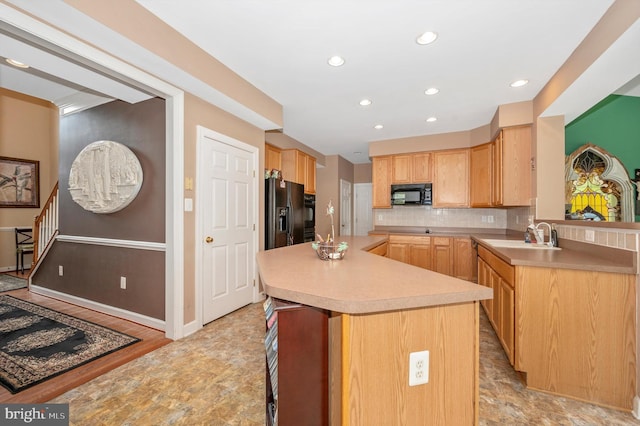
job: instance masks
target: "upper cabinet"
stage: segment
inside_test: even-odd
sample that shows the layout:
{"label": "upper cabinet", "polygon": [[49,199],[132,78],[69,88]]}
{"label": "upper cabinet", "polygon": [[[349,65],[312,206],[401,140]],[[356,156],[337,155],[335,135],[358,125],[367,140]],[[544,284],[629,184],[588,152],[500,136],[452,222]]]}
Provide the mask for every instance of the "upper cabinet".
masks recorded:
{"label": "upper cabinet", "polygon": [[372,157],[372,174],[373,204],[373,208],[391,208],[391,198],[390,189],[392,178],[392,156],[385,156],[381,157]]}
{"label": "upper cabinet", "polygon": [[316,190],[316,158],[296,149],[281,150],[282,171],[284,179],[290,181],[304,185],[304,192],[310,194],[315,194]]}
{"label": "upper cabinet", "polygon": [[471,207],[516,206],[528,206],[530,202],[531,173],[529,164],[531,155],[531,129],[529,125],[502,129],[494,141],[470,148],[470,171]]}
{"label": "upper cabinet", "polygon": [[274,169],[277,170],[282,170],[281,154],[281,150],[278,148],[269,144],[265,144],[265,169],[270,171]]}
{"label": "upper cabinet", "polygon": [[430,152],[421,152],[419,153],[396,155],[391,156],[392,166],[392,184],[426,183],[432,181],[432,161]]}
{"label": "upper cabinet", "polygon": [[433,207],[469,207],[469,149],[456,149],[454,150],[436,151],[432,153],[433,157]]}
{"label": "upper cabinet", "polygon": [[493,205],[500,206],[529,206],[531,195],[531,126],[520,126],[502,129],[495,142],[494,169],[498,169],[496,180],[498,184],[494,187],[496,194]]}
{"label": "upper cabinet", "polygon": [[494,143],[490,142],[470,148],[470,203],[471,207],[489,207],[493,205],[493,165]]}

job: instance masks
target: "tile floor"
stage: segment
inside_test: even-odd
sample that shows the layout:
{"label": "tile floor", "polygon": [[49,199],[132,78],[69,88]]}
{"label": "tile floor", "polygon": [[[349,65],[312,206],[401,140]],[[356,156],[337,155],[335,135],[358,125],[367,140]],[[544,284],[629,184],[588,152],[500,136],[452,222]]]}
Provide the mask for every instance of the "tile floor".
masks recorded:
{"label": "tile floor", "polygon": [[[195,334],[179,341],[171,343],[56,398],[52,402],[70,404],[70,425],[248,425],[264,425],[264,349],[263,344],[264,316],[261,304],[253,304],[211,323]],[[628,413],[525,389],[508,362],[486,318],[482,312],[480,360],[480,425],[640,425],[640,421],[635,419]]]}

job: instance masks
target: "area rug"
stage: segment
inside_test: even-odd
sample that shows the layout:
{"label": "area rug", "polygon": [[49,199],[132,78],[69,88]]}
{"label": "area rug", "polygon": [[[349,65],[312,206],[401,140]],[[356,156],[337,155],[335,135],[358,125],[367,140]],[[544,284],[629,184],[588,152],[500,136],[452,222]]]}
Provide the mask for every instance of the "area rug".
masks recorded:
{"label": "area rug", "polygon": [[7,295],[0,295],[0,383],[12,393],[16,393],[96,359],[140,341],[139,339],[93,323],[83,320]]}
{"label": "area rug", "polygon": [[27,287],[27,280],[10,275],[6,274],[0,274],[0,292],[3,292]]}

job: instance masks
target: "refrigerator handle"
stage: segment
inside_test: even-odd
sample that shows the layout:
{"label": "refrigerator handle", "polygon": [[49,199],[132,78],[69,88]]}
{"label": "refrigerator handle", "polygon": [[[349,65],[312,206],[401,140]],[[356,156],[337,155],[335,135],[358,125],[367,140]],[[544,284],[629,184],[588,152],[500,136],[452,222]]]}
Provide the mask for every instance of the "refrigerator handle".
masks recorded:
{"label": "refrigerator handle", "polygon": [[286,228],[287,236],[287,245],[293,245],[294,243],[293,230],[293,225],[292,210],[290,205],[288,204],[286,208],[286,222],[287,230]]}

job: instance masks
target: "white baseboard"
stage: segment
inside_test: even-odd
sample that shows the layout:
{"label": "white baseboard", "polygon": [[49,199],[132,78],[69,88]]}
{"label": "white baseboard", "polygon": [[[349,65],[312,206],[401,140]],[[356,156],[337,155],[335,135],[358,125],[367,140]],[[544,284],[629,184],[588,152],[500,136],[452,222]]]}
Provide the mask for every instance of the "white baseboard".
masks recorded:
{"label": "white baseboard", "polygon": [[111,306],[56,291],[35,285],[30,285],[28,290],[34,293],[50,297],[103,313],[134,322],[158,330],[165,331],[165,321],[143,315],[133,312]]}
{"label": "white baseboard", "polygon": [[189,336],[190,335],[196,332],[202,328],[202,325],[198,323],[199,322],[195,320],[183,326],[183,337]]}
{"label": "white baseboard", "polygon": [[633,409],[632,413],[635,418],[640,420],[640,396],[636,395],[634,398],[633,403]]}

